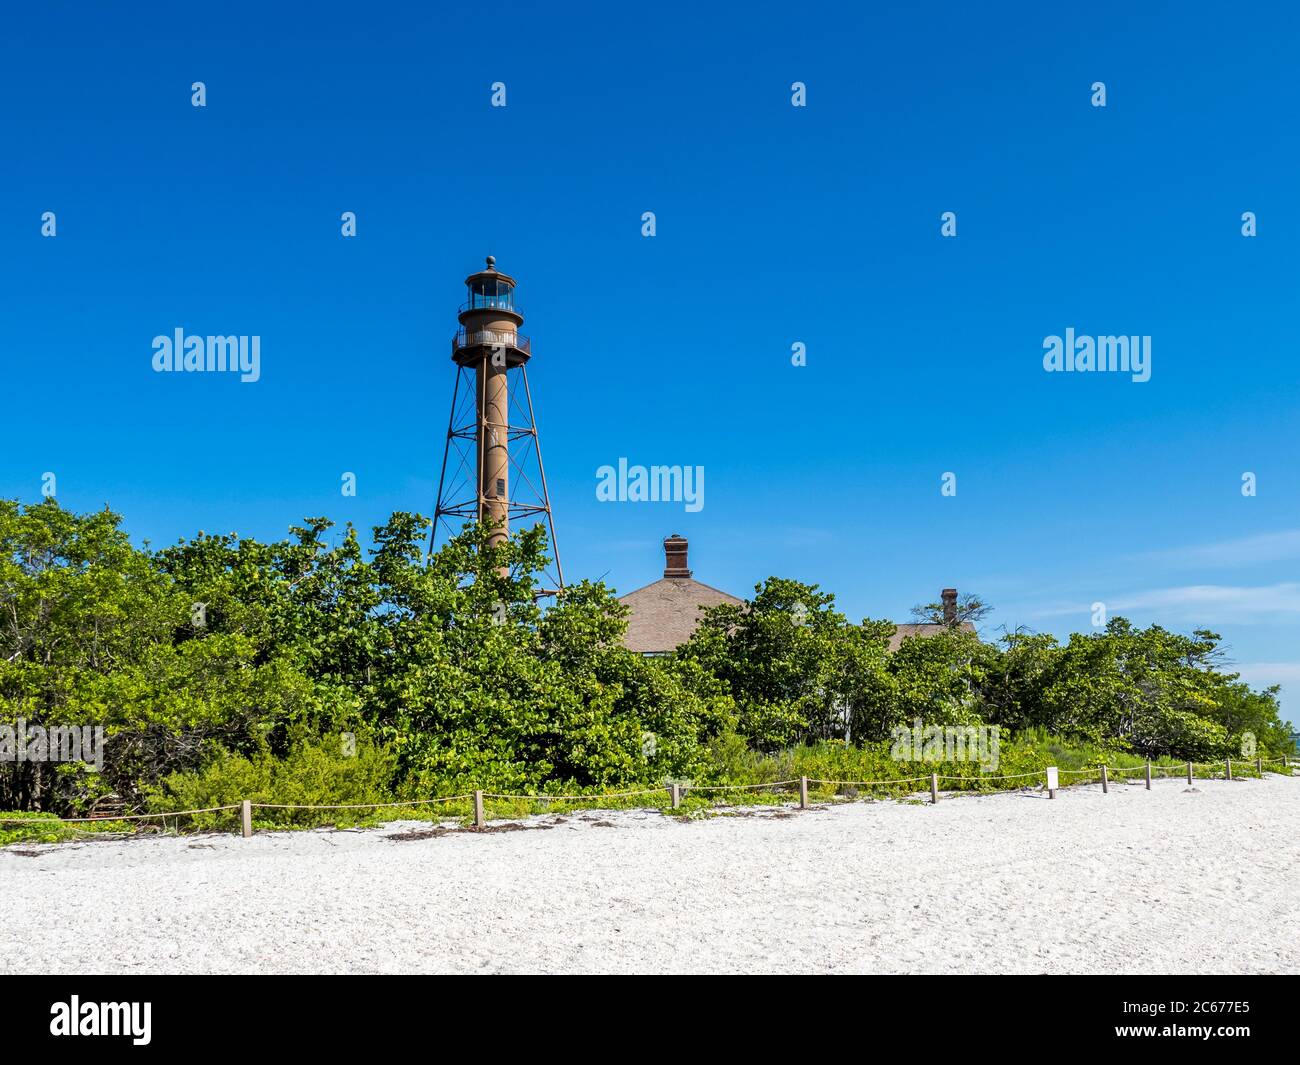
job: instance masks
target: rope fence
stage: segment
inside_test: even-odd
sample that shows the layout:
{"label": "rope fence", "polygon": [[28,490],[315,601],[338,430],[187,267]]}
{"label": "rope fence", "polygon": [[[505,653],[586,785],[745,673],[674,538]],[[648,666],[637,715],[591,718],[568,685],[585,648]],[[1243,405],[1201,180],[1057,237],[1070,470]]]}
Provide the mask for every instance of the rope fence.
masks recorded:
{"label": "rope fence", "polygon": [[799,808],[809,809],[809,785],[840,788],[891,787],[928,781],[932,803],[939,802],[939,784],[944,781],[974,782],[1043,779],[1050,798],[1054,800],[1060,777],[1098,776],[1104,793],[1108,792],[1110,777],[1138,772],[1145,773],[1145,788],[1150,791],[1153,774],[1185,773],[1189,785],[1195,780],[1195,769],[1223,769],[1224,779],[1233,780],[1233,764],[1253,767],[1262,780],[1265,765],[1282,765],[1289,776],[1293,767],[1288,755],[1279,758],[1248,761],[1225,759],[1223,763],[1187,763],[1177,766],[1155,766],[1151,763],[1118,769],[1106,766],[1063,771],[1054,766],[1022,774],[966,776],[937,775],[870,781],[847,781],[802,777],[756,784],[702,785],[671,783],[665,787],[584,795],[514,795],[481,791],[428,799],[378,803],[338,804],[281,804],[244,801],[238,803],[197,809],[151,813],[62,818],[0,818],[0,823],[39,827],[47,825],[70,826],[94,822],[105,823],[146,821],[240,810],[241,834],[246,838],[253,836],[252,811],[258,809],[275,810],[369,810],[426,806],[473,800],[473,826],[480,830],[486,827],[485,800],[539,802],[584,802],[667,794],[671,810],[679,809],[686,793],[741,792],[798,785]]}
{"label": "rope fence", "polygon": [[661,788],[657,788],[623,792],[603,793],[599,796],[583,795],[511,795],[483,792],[484,797],[504,800],[521,801],[579,801],[595,797],[604,798],[613,798],[636,797],[652,794],[660,794],[665,790]]}
{"label": "rope fence", "polygon": [[757,784],[741,785],[722,785],[700,786],[691,785],[685,786],[691,791],[707,792],[723,790],[755,790],[770,787],[788,786],[799,782],[795,778],[790,780],[769,782]]}
{"label": "rope fence", "polygon": [[[460,795],[423,800],[418,800],[384,803],[347,804],[329,805],[248,803],[253,809],[306,810],[379,809],[429,805],[467,799],[471,797],[469,793]],[[235,809],[239,806],[230,806],[219,809]]]}
{"label": "rope fence", "polygon": [[45,818],[10,818],[0,819],[0,824],[34,824],[49,823],[68,824],[110,821],[134,821],[193,815],[198,814],[229,811],[241,808],[238,803],[215,807],[189,810],[125,815],[108,815],[100,817]]}

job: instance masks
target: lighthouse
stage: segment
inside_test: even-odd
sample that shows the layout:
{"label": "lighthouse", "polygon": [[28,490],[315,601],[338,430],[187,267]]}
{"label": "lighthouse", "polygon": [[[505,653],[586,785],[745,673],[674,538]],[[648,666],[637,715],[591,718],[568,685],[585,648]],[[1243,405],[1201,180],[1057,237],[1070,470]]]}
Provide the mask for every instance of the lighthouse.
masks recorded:
{"label": "lighthouse", "polygon": [[485,269],[466,277],[466,299],[458,311],[459,328],[452,339],[451,354],[456,374],[430,547],[431,552],[439,537],[457,535],[468,520],[492,526],[489,542],[501,542],[514,527],[545,522],[552,564],[539,594],[554,594],[564,586],[526,366],[532,355],[530,339],[519,331],[525,319],[516,302],[516,279],[497,270],[494,256],[487,256]]}

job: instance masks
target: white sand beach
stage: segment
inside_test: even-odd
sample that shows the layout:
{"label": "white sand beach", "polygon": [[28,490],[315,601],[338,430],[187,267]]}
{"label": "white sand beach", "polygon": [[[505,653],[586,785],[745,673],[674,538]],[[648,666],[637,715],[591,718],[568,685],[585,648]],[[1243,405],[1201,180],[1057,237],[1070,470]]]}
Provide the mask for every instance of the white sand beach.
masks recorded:
{"label": "white sand beach", "polygon": [[760,808],[686,821],[650,811],[580,813],[527,819],[520,830],[428,834],[429,823],[397,822],[378,829],[140,838],[0,849],[0,973],[760,972],[1296,973],[1300,964],[1300,780],[1271,775],[1262,781],[1157,781],[1149,792],[1140,784],[1064,789],[1053,802],[1040,791],[946,798],[937,805],[864,801],[812,809]]}

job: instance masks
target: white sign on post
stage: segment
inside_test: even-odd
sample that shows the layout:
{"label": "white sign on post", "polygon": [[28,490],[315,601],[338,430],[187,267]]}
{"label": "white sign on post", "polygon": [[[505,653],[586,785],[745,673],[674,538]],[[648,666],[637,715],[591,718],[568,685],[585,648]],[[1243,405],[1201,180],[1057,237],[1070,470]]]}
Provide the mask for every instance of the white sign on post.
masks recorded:
{"label": "white sign on post", "polygon": [[1049,791],[1054,791],[1059,787],[1058,780],[1058,767],[1052,766],[1046,767],[1047,787]]}

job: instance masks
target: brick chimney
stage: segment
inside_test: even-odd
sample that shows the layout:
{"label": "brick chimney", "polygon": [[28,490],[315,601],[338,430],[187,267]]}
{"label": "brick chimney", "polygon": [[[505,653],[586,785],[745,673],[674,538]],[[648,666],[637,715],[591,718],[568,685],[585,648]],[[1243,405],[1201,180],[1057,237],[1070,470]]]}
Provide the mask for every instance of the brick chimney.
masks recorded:
{"label": "brick chimney", "polygon": [[677,534],[673,534],[663,541],[665,556],[665,563],[664,578],[689,578],[693,575],[688,566],[687,552],[689,548],[687,539]]}
{"label": "brick chimney", "polygon": [[941,593],[944,625],[955,626],[957,619],[957,588],[944,588]]}

